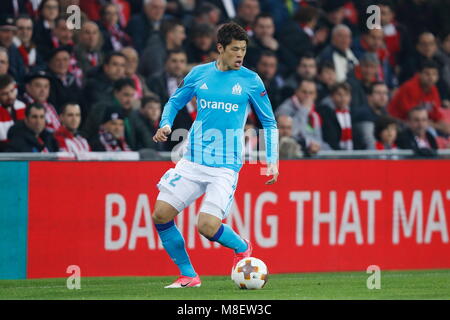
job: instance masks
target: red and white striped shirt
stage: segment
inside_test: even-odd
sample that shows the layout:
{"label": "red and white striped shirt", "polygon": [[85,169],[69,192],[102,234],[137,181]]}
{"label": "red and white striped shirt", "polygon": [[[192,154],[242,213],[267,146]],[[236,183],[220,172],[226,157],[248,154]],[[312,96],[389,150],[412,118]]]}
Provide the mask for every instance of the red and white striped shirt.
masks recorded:
{"label": "red and white striped shirt", "polygon": [[18,100],[16,100],[13,106],[10,111],[6,108],[0,104],[0,142],[7,142],[7,133],[10,127],[14,125],[15,121],[22,120],[25,118],[25,109],[26,105],[22,102]]}
{"label": "red and white striped shirt", "polygon": [[54,134],[59,146],[59,151],[72,153],[77,154],[83,152],[87,152],[92,151],[86,139],[82,137],[82,136],[78,134],[74,134],[65,127],[61,125],[58,130]]}

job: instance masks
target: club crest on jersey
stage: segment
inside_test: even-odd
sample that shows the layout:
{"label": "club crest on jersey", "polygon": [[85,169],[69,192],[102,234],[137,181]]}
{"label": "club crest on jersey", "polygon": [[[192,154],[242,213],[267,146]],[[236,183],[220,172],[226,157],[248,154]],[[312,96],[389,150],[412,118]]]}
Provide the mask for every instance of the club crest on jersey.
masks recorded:
{"label": "club crest on jersey", "polygon": [[242,87],[239,84],[238,82],[235,86],[233,86],[232,90],[232,94],[235,95],[241,95],[242,91]]}

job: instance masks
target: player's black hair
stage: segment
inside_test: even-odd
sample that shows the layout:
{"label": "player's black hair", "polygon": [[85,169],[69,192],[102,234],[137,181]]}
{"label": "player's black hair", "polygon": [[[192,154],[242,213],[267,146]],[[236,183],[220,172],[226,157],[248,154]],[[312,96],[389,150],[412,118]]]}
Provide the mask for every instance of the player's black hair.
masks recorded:
{"label": "player's black hair", "polygon": [[45,113],[45,109],[43,105],[39,103],[35,102],[36,103],[32,103],[26,106],[25,111],[25,116],[28,118],[31,112],[31,109],[34,108],[40,110],[44,110]]}
{"label": "player's black hair", "polygon": [[11,83],[15,83],[15,80],[12,76],[8,74],[3,74],[5,75],[0,75],[0,90],[4,89],[5,88],[11,84]]}
{"label": "player's black hair", "polygon": [[69,102],[64,103],[60,109],[59,115],[60,113],[60,115],[64,114],[68,106],[72,105],[76,105],[80,107],[80,111],[81,111],[81,107],[78,102],[73,101],[69,101]]}
{"label": "player's black hair", "polygon": [[131,78],[125,77],[126,78],[122,78],[115,81],[113,85],[113,91],[116,92],[120,91],[124,88],[128,86],[134,88],[132,89],[136,89],[136,86],[134,82]]}
{"label": "player's black hair", "polygon": [[217,38],[217,43],[222,45],[224,49],[232,42],[232,40],[246,41],[247,46],[248,45],[249,39],[247,34],[245,30],[240,26],[236,23],[232,22],[224,24],[218,31]]}
{"label": "player's black hair", "polygon": [[386,85],[386,83],[382,81],[376,81],[372,83],[371,83],[369,87],[368,95],[372,95],[374,91],[376,86],[381,85],[387,86]]}
{"label": "player's black hair", "polygon": [[382,131],[389,127],[391,125],[395,125],[398,131],[398,123],[396,119],[389,116],[380,116],[375,123],[374,135],[377,141],[381,141],[381,135]]}

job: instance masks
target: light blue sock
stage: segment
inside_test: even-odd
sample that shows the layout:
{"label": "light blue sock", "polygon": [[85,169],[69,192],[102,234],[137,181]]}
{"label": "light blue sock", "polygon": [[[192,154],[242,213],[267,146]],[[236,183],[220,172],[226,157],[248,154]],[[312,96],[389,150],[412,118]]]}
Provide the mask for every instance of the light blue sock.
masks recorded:
{"label": "light blue sock", "polygon": [[185,248],[185,243],[183,238],[180,232],[176,226],[173,220],[164,224],[154,224],[162,241],[163,246],[171,258],[178,267],[180,272],[183,276],[194,277],[197,275],[191,263],[188,255]]}
{"label": "light blue sock", "polygon": [[229,226],[225,224],[222,224],[218,231],[213,237],[208,240],[215,241],[226,247],[233,249],[236,253],[240,253],[246,251],[248,246],[246,242]]}

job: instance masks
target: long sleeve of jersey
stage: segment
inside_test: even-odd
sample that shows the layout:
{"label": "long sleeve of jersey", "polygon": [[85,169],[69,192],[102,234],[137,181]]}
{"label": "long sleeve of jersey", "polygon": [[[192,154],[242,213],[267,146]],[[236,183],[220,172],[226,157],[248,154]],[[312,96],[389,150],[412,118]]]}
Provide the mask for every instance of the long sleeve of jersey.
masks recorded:
{"label": "long sleeve of jersey", "polygon": [[259,119],[263,127],[264,131],[264,135],[266,151],[266,159],[268,163],[273,163],[277,162],[278,158],[278,131],[276,121],[274,116],[272,107],[266,90],[262,81],[258,75],[255,76],[254,84],[255,84],[250,93],[250,100]]}
{"label": "long sleeve of jersey", "polygon": [[176,91],[170,98],[164,107],[160,123],[160,127],[164,127],[166,125],[172,126],[175,118],[179,110],[180,110],[193,98],[195,91],[195,82],[193,73],[195,69],[193,69],[186,76],[180,84]]}

